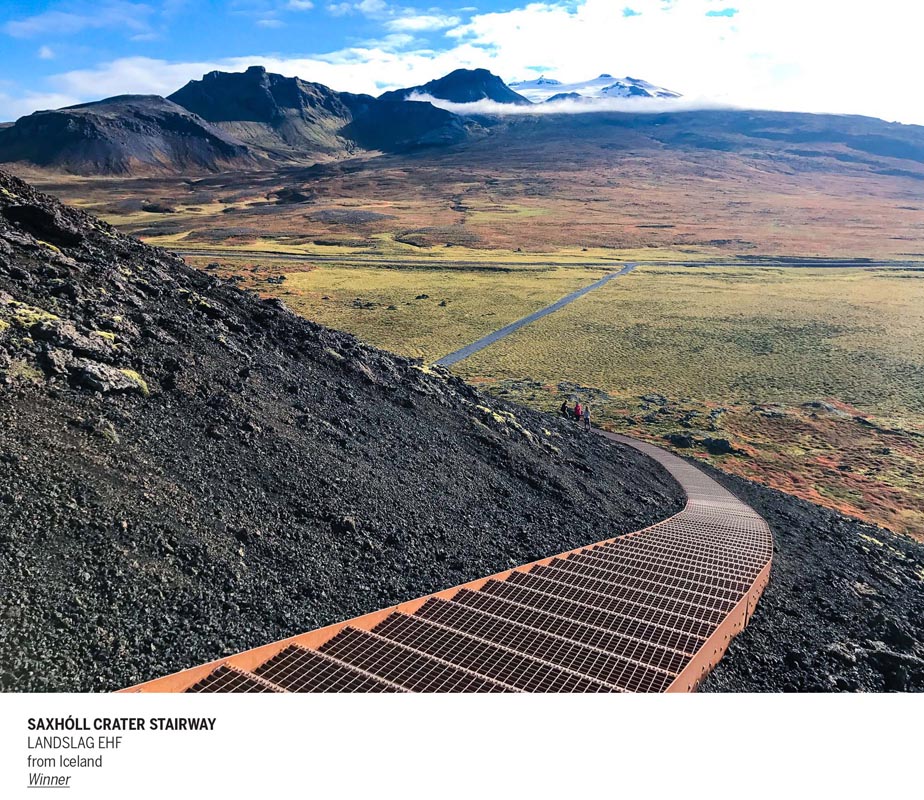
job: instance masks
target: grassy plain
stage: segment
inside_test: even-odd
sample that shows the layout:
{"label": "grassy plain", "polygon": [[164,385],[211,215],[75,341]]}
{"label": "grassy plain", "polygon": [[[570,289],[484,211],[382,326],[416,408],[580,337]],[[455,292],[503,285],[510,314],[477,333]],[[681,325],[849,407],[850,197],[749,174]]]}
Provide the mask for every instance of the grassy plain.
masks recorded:
{"label": "grassy plain", "polygon": [[[645,267],[614,282],[455,366],[457,373],[509,398],[551,410],[576,395],[593,404],[597,421],[617,429],[662,441],[666,435],[690,438],[688,451],[736,474],[761,481],[822,504],[924,539],[924,487],[917,478],[924,463],[924,271],[694,268]],[[728,439],[735,453],[711,454],[704,440]]]}
{"label": "grassy plain", "polygon": [[[669,435],[684,445],[679,449],[729,471],[890,528],[924,538],[924,485],[917,479],[924,467],[924,270],[691,266],[644,265],[454,366],[454,371],[484,388],[530,406],[554,412],[564,399],[579,397],[592,405],[597,423],[667,445]],[[427,259],[349,263],[235,255],[190,257],[193,262],[265,295],[282,298],[292,310],[401,354],[432,361],[591,282],[615,264],[526,263],[521,253],[498,259],[431,264]],[[706,440],[728,440],[732,453],[718,453]]]}
{"label": "grassy plain", "polygon": [[461,368],[468,374],[494,380],[527,375],[543,381],[573,381],[625,395],[638,395],[664,388],[674,396],[729,402],[773,402],[796,404],[830,396],[868,412],[902,420],[907,415],[924,416],[924,271],[811,269],[641,267],[559,312],[515,333],[503,342],[470,358]]}
{"label": "grassy plain", "polygon": [[[241,285],[283,299],[292,310],[328,326],[349,331],[367,341],[401,354],[433,361],[600,278],[609,269],[574,266],[534,266],[503,264],[474,269],[461,266],[433,268],[424,263],[415,268],[389,266],[386,261],[376,267],[325,264],[299,269],[296,263],[260,259],[259,264],[221,259],[218,274],[230,272],[239,276]],[[214,260],[195,258],[196,263]]]}

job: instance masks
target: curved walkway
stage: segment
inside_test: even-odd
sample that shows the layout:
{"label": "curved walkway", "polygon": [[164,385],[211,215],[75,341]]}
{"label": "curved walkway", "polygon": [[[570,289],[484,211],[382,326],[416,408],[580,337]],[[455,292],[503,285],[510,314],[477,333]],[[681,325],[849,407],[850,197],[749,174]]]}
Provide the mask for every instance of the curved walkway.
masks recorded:
{"label": "curved walkway", "polygon": [[611,280],[631,272],[639,264],[635,263],[628,263],[618,271],[610,273],[599,280],[570,294],[547,306],[527,316],[513,322],[458,350],[435,361],[434,365],[449,366],[462,360],[506,337],[518,329],[560,309],[592,291],[603,286]]}
{"label": "curved walkway", "polygon": [[693,465],[656,446],[602,431],[604,437],[636,448],[662,464],[684,488],[688,502],[680,513],[641,531],[588,546],[361,617],[284,640],[124,690],[131,692],[301,692],[324,691],[373,692],[558,692],[693,691],[726,650],[729,642],[747,623],[769,577],[773,545],[770,529],[758,514]]}

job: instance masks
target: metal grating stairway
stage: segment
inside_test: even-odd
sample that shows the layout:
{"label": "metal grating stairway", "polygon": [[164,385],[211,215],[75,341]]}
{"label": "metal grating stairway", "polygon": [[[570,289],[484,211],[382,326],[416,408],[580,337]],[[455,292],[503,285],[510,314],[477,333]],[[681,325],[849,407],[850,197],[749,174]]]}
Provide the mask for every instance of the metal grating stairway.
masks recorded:
{"label": "metal grating stairway", "polygon": [[693,691],[748,620],[769,577],[773,546],[770,529],[759,515],[694,466],[656,446],[609,433],[600,434],[637,449],[664,465],[687,493],[687,506],[678,514],[644,530],[547,559],[404,604],[133,687],[124,691],[253,692],[650,692]]}

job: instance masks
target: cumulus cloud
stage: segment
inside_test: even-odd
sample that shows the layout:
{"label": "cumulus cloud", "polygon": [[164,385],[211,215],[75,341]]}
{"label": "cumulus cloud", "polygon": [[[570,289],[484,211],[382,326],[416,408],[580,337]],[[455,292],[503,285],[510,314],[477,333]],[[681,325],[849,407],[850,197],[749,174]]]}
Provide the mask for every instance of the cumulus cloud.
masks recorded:
{"label": "cumulus cloud", "polygon": [[458,26],[461,21],[458,16],[424,14],[422,15],[404,16],[389,20],[384,24],[388,29],[396,31],[425,32],[441,30]]}
{"label": "cumulus cloud", "polygon": [[295,11],[306,11],[314,8],[314,3],[310,0],[288,0],[286,7],[287,9]]}
{"label": "cumulus cloud", "polygon": [[730,5],[719,0],[688,0],[668,5],[661,0],[632,0],[630,8],[637,13],[624,17],[624,6],[611,0],[533,3],[510,11],[476,15],[468,22],[449,31],[451,37],[483,50],[483,65],[511,80],[538,77],[527,65],[538,64],[554,66],[553,76],[567,82],[582,80],[605,72],[638,76],[688,95],[708,94],[719,101],[745,106],[790,110],[865,113],[891,119],[924,122],[924,109],[912,99],[911,76],[918,74],[919,26],[910,23],[915,13],[904,0],[880,0],[871,14],[868,6],[834,0],[773,0],[737,0],[733,16],[706,17],[707,11],[722,11]]}
{"label": "cumulus cloud", "polygon": [[328,12],[335,16],[343,16],[349,14],[360,13],[371,16],[376,16],[385,13],[388,9],[388,4],[382,0],[361,0],[358,2],[348,2],[330,3],[327,7]]}
{"label": "cumulus cloud", "polygon": [[55,58],[55,53],[52,48],[46,45],[42,45],[39,49],[37,54],[40,59],[46,60],[50,60]]}
{"label": "cumulus cloud", "polygon": [[[440,51],[413,38],[414,28],[400,28],[399,20],[442,15],[439,11],[414,12],[376,0],[335,5],[380,20],[386,37],[363,45],[296,58],[250,54],[201,62],[175,62],[128,57],[48,78],[47,95],[59,93],[86,100],[126,92],[168,93],[211,69],[238,70],[260,63],[273,71],[324,83],[338,89],[377,94],[388,89],[421,84],[461,67],[485,67],[509,81],[536,78],[540,70],[567,83],[606,73],[637,76],[690,96],[738,106],[791,110],[859,113],[924,124],[924,112],[915,93],[920,28],[912,23],[907,0],[878,0],[875,15],[861,5],[830,0],[776,0],[772,3],[752,0],[696,0],[667,4],[661,0],[630,0],[629,6],[609,0],[546,0],[503,12],[476,13],[446,30],[451,44]],[[707,17],[705,13],[736,7],[734,16]],[[7,119],[13,99],[0,108]],[[27,98],[17,98],[15,108],[21,109]],[[448,16],[464,16],[460,9]]]}

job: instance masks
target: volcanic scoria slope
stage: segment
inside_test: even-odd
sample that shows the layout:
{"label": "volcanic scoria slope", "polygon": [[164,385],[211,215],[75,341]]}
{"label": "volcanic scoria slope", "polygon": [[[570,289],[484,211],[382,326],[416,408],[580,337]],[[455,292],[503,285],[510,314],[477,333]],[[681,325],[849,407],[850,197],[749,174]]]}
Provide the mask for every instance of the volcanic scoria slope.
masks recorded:
{"label": "volcanic scoria slope", "polygon": [[0,172],[0,687],[7,690],[102,690],[113,689],[453,585],[515,565],[645,526],[680,509],[680,490],[655,463],[554,418],[486,398],[458,379],[364,345],[349,335],[323,328],[124,235],[84,213],[63,206]]}

